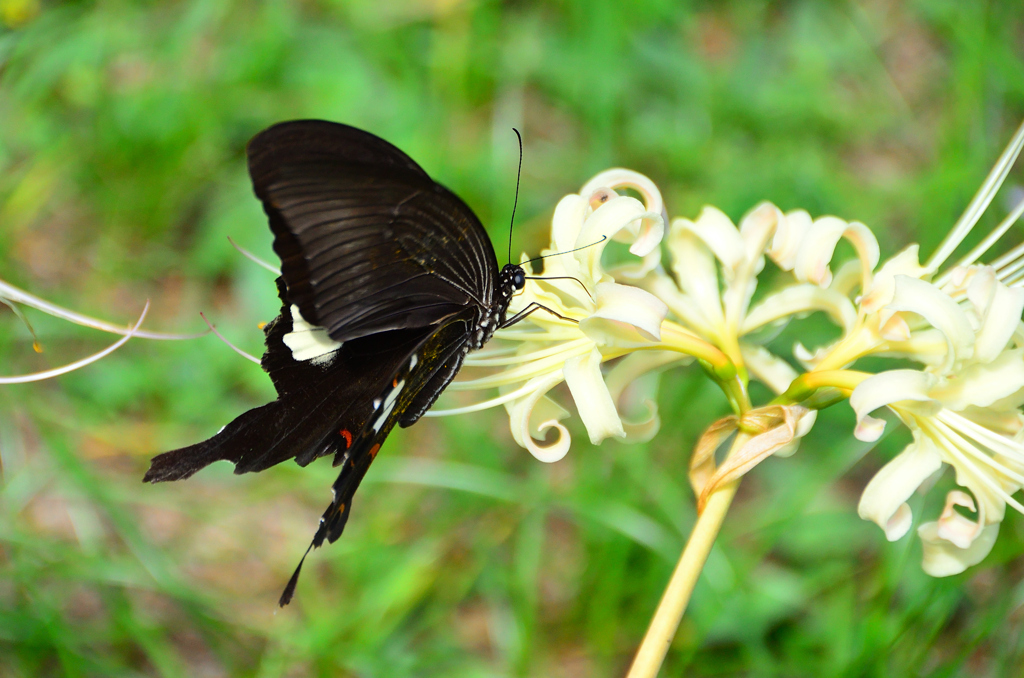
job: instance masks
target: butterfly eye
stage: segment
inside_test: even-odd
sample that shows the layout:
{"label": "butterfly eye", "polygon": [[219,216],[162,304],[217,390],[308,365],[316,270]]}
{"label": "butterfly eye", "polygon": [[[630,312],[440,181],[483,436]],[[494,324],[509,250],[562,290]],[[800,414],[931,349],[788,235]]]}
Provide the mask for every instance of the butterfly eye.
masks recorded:
{"label": "butterfly eye", "polygon": [[513,284],[516,290],[522,290],[525,285],[525,273],[521,270],[519,270],[514,273],[513,278]]}

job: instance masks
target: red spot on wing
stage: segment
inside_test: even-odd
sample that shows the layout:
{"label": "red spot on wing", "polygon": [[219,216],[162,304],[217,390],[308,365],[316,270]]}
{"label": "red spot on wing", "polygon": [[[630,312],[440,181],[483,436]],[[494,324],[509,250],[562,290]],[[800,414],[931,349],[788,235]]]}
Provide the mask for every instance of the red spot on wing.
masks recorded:
{"label": "red spot on wing", "polygon": [[371,447],[370,451],[371,458],[375,458],[381,446],[380,444],[376,444]]}
{"label": "red spot on wing", "polygon": [[353,438],[351,432],[346,429],[340,429],[340,435],[344,438],[345,442],[345,448],[347,449],[351,447]]}
{"label": "red spot on wing", "polygon": [[397,388],[398,384],[398,381],[397,376],[393,381],[393,387],[396,388]]}

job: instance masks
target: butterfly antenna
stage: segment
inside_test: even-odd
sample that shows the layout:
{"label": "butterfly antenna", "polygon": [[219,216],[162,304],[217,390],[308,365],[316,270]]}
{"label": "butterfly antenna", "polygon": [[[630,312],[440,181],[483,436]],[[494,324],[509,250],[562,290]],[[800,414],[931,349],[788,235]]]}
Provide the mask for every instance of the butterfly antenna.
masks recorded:
{"label": "butterfly antenna", "polygon": [[514,222],[514,218],[517,205],[520,182],[523,153],[522,137],[520,133],[516,128],[512,128],[518,138],[519,148],[519,165],[517,171],[517,180],[515,192],[515,197],[511,220],[510,221],[510,231],[508,249],[508,257],[509,263],[511,263],[512,235],[512,231]]}
{"label": "butterfly antenna", "polygon": [[601,239],[587,245],[575,248],[570,250],[544,255],[530,259],[523,263],[529,263],[547,258],[575,252],[592,247],[601,243],[608,239],[608,235],[604,235]]}
{"label": "butterfly antenna", "polygon": [[526,276],[526,279],[535,280],[554,280],[559,279],[572,280],[578,283],[584,290],[593,302],[594,297],[582,281],[575,277],[569,276],[552,276],[546,277],[530,276]]}

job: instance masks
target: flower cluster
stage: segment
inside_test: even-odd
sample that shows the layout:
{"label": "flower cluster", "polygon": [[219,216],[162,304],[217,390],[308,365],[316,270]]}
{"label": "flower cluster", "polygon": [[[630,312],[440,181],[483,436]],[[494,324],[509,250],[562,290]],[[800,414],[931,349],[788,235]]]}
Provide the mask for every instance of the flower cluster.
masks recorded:
{"label": "flower cluster", "polygon": [[[438,415],[505,405],[515,440],[544,462],[562,459],[572,442],[562,421],[569,413],[547,395],[564,380],[592,442],[649,439],[660,426],[653,393],[660,370],[697,359],[727,395],[735,413],[711,426],[695,448],[690,479],[703,498],[719,484],[737,478],[769,455],[790,455],[815,421],[816,410],[847,397],[857,416],[856,437],[877,440],[886,423],[870,414],[885,406],[912,431],[913,442],[875,476],[862,494],[859,515],[880,524],[889,540],[904,536],[913,522],[907,498],[948,464],[965,491],[950,492],[940,518],[920,525],[926,571],[938,577],[959,572],[983,559],[993,545],[1006,505],[1024,511],[1012,495],[1024,485],[1024,288],[1024,243],[987,265],[979,261],[1024,212],[1024,203],[952,267],[941,270],[987,208],[1024,144],[1023,125],[960,220],[928,261],[922,264],[915,244],[880,264],[880,245],[867,225],[828,216],[815,219],[802,209],[785,213],[769,203],[758,204],[736,225],[719,210],[707,206],[695,220],[667,218],[659,191],[647,177],[621,168],[601,173],[556,206],[543,268],[509,310],[514,313],[532,304],[544,307],[521,324],[497,333],[503,346],[471,356],[467,364],[490,372],[452,385],[461,390],[499,389],[499,396]],[[825,347],[794,346],[797,367],[762,345],[785,322],[817,311],[839,326],[841,338]],[[752,302],[765,261],[770,261],[788,281]],[[866,356],[900,358],[901,367],[872,374],[850,368]],[[777,395],[774,401],[755,408],[747,392],[749,379],[761,381]],[[720,467],[714,464],[714,450],[736,430],[744,437]],[[857,255],[850,261],[834,264],[836,247],[845,239]],[[541,442],[551,427],[559,434],[552,443]],[[625,242],[629,251],[606,251]],[[908,359],[921,367],[905,369]]]}

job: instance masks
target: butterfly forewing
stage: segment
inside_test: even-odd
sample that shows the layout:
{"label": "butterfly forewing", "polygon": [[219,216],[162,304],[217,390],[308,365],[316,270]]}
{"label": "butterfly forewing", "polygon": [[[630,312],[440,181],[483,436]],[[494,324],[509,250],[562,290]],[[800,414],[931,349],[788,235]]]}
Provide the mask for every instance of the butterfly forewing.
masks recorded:
{"label": "butterfly forewing", "polygon": [[320,121],[299,121],[279,124],[257,135],[247,147],[253,184],[269,217],[290,298],[308,322],[325,327],[332,338],[343,341],[387,330],[429,325],[438,322],[471,304],[490,305],[497,272],[495,254],[485,231],[470,209],[457,196],[433,181],[411,159],[386,142],[354,128]]}

